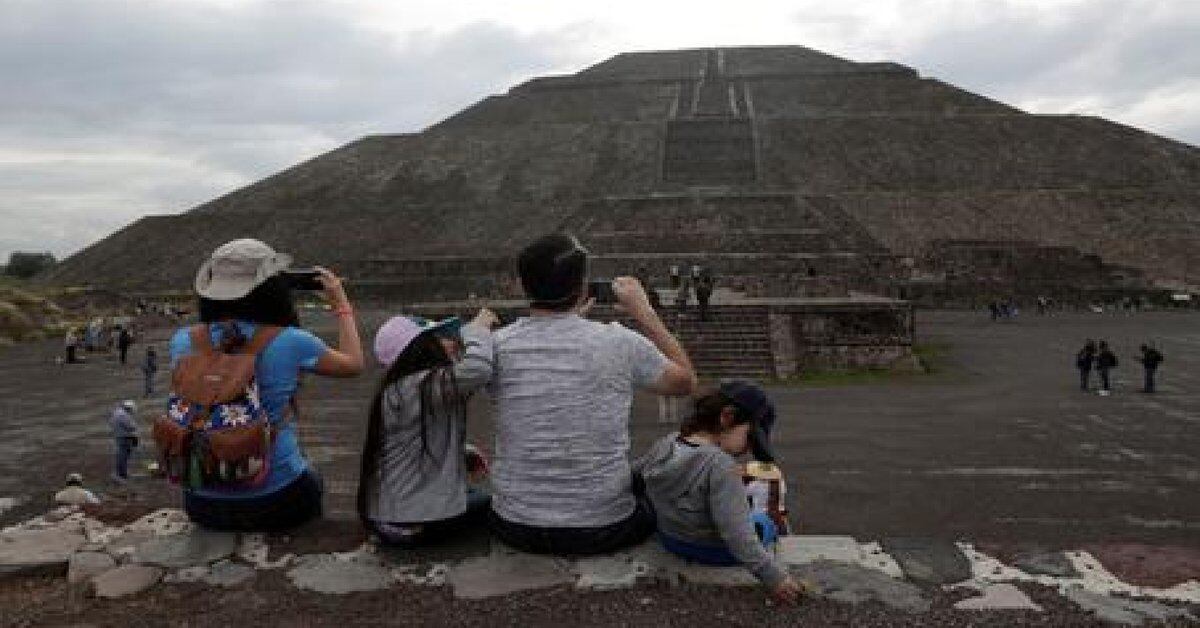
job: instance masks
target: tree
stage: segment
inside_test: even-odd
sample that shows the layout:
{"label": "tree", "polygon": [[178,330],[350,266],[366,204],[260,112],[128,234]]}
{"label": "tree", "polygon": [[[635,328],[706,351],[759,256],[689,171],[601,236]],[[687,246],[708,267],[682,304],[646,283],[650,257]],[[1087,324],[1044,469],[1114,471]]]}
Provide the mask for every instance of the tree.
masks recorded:
{"label": "tree", "polygon": [[33,252],[15,251],[10,254],[8,263],[4,268],[4,275],[25,279],[31,278],[35,275],[56,265],[57,261],[54,255],[48,252]]}

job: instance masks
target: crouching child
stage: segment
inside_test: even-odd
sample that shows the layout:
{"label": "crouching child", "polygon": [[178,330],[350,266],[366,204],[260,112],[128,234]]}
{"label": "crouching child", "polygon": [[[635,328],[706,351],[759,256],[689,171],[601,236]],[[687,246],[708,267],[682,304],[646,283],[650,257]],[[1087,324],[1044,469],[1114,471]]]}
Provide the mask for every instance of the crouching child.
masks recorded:
{"label": "crouching child", "polygon": [[743,565],[768,588],[777,601],[791,603],[799,598],[802,588],[768,550],[764,542],[771,542],[780,531],[768,512],[751,512],[742,468],[733,457],[751,452],[758,461],[773,462],[768,437],[775,415],[773,406],[761,388],[746,382],[735,381],[723,384],[718,390],[704,394],[696,400],[694,414],[683,422],[681,430],[658,440],[636,466],[645,482],[646,493],[655,508],[660,541],[666,550],[698,563],[717,565]]}

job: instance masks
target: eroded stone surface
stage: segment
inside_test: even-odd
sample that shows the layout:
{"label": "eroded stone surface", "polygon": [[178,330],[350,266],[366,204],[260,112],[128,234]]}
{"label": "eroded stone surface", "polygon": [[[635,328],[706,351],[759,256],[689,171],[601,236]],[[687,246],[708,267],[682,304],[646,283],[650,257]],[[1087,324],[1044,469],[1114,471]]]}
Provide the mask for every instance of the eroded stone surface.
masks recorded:
{"label": "eroded stone surface", "polygon": [[139,563],[169,568],[181,568],[211,563],[231,556],[237,548],[237,534],[195,528],[183,534],[154,537],[139,545],[132,554],[132,561]]}
{"label": "eroded stone surface", "polygon": [[467,559],[451,567],[446,581],[454,588],[455,596],[462,599],[478,599],[571,583],[574,578],[567,564],[560,559],[519,553],[497,552],[488,556]]}
{"label": "eroded stone surface", "polygon": [[108,571],[93,578],[92,582],[96,596],[104,598],[118,598],[136,594],[146,590],[158,583],[163,574],[163,570],[153,566],[133,564],[127,564]]}
{"label": "eroded stone surface", "polygon": [[1043,610],[1041,606],[1035,603],[1022,591],[1012,584],[1005,583],[989,584],[978,588],[980,596],[962,600],[954,604],[955,608],[965,610],[1031,610],[1040,612]]}
{"label": "eroded stone surface", "polygon": [[1138,601],[1093,593],[1079,588],[1070,588],[1062,592],[1065,597],[1081,607],[1094,613],[1101,619],[1110,622],[1127,625],[1141,625],[1147,621],[1164,621],[1175,618],[1196,621],[1200,619],[1181,609],[1154,602]]}
{"label": "eroded stone surface", "polygon": [[70,557],[86,540],[78,530],[67,528],[46,528],[29,530],[19,529],[0,533],[0,575],[44,573],[53,574],[66,574]]}
{"label": "eroded stone surface", "polygon": [[378,558],[368,555],[340,556],[329,554],[299,556],[295,561],[295,566],[286,573],[296,587],[327,594],[343,594],[360,591],[372,591],[384,589],[391,585],[393,579],[390,571]]}
{"label": "eroded stone surface", "polygon": [[893,578],[876,570],[858,565],[823,560],[819,560],[790,568],[792,575],[812,586],[814,594],[842,602],[854,604],[872,601],[877,601],[891,607],[909,612],[923,612],[929,610],[930,602],[916,586]]}
{"label": "eroded stone surface", "polygon": [[68,583],[73,584],[81,584],[96,576],[116,567],[116,562],[110,554],[99,552],[76,552],[69,558],[68,573]]}
{"label": "eroded stone surface", "polygon": [[882,541],[882,548],[895,559],[902,569],[907,578],[919,583],[940,585],[964,582],[972,577],[971,563],[953,542],[936,539],[912,538],[893,538]]}

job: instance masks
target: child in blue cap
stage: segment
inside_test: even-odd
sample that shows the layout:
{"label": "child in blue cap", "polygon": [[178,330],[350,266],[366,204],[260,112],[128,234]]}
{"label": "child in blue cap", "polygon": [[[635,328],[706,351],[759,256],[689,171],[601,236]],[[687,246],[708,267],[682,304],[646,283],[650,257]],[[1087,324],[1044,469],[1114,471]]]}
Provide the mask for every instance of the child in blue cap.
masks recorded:
{"label": "child in blue cap", "polygon": [[775,419],[774,407],[762,389],[750,382],[730,381],[696,399],[694,413],[684,421],[680,431],[660,439],[636,465],[645,481],[647,495],[655,508],[660,539],[665,549],[695,562],[718,565],[743,565],[768,588],[777,602],[792,603],[799,598],[802,588],[764,547],[764,539],[773,539],[776,533],[774,523],[766,513],[751,513],[739,465],[734,457],[749,453],[759,462],[773,462],[775,458],[770,446],[769,435]]}

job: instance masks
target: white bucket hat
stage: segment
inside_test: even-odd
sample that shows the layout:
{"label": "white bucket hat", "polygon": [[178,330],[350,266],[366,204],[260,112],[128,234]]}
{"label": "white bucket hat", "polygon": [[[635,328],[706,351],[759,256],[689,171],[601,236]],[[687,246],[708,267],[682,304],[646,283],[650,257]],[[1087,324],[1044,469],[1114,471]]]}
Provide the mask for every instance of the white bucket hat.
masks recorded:
{"label": "white bucket hat", "polygon": [[272,276],[289,267],[292,262],[291,255],[279,253],[261,241],[247,238],[231,241],[217,248],[201,266],[195,280],[195,290],[201,297],[222,301],[235,300],[245,296]]}

